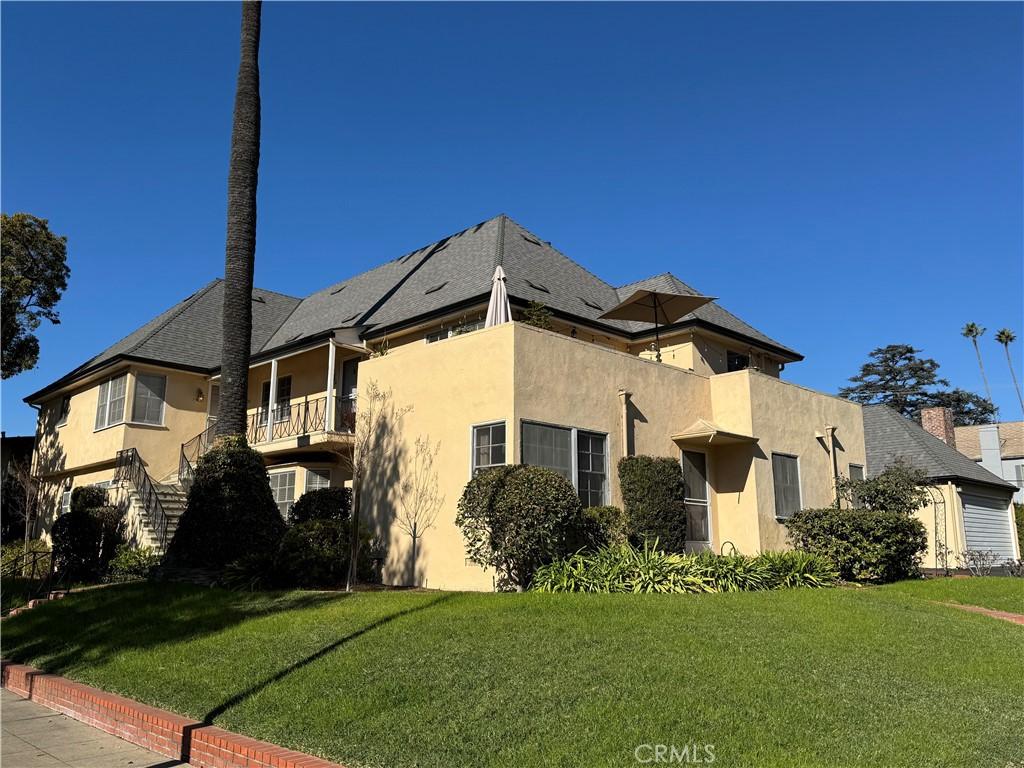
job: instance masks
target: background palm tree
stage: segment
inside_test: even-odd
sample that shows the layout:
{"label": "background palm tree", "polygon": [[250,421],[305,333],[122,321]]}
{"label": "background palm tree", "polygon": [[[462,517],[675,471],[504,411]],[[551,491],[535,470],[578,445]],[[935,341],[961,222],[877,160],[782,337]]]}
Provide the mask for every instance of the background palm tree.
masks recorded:
{"label": "background palm tree", "polygon": [[1003,346],[1014,385],[1023,415],[1024,413],[1024,397],[1022,394],[1020,386],[1016,377],[1014,365],[1009,350],[1009,345],[1016,340],[1016,336],[1010,328],[1005,328],[998,331],[995,337],[996,341]]}
{"label": "background palm tree", "polygon": [[260,104],[258,55],[260,34],[261,2],[242,2],[241,51],[234,107],[228,187],[228,204],[223,311],[223,336],[219,418],[217,424],[218,436],[245,435],[249,362],[252,324],[252,294],[256,231],[256,199],[260,145]]}
{"label": "background palm tree", "polygon": [[987,399],[992,402],[991,392],[983,364],[978,343],[978,339],[986,332],[985,328],[981,327],[975,323],[969,321],[962,330],[962,335],[966,338],[970,339],[974,347],[978,362],[986,393]]}

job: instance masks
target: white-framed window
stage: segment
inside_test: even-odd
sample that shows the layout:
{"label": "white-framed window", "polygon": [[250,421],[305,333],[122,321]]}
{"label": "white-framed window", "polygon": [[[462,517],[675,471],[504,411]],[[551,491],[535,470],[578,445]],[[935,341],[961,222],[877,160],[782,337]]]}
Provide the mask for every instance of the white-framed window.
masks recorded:
{"label": "white-framed window", "polygon": [[102,382],[99,389],[95,428],[97,430],[123,422],[126,397],[127,373]]}
{"label": "white-framed window", "polygon": [[782,519],[789,517],[801,508],[801,496],[798,457],[779,453],[772,453],[772,466],[776,517]]}
{"label": "white-framed window", "polygon": [[70,512],[72,490],[69,486],[61,495],[60,508],[60,514],[64,514]]}
{"label": "white-framed window", "polygon": [[[292,377],[288,375],[278,377],[275,398],[275,405],[274,422],[280,422],[289,420],[291,416],[291,407]],[[266,418],[270,405],[270,380],[262,382],[261,405],[262,421]]]}
{"label": "white-framed window", "polygon": [[607,435],[573,428],[523,421],[521,427],[521,460],[523,464],[541,466],[554,470],[570,481],[577,490],[584,505],[589,506],[599,506],[607,503],[608,494],[607,471]]}
{"label": "white-framed window", "polygon": [[304,492],[312,491],[330,487],[331,481],[331,470],[326,468],[307,468],[306,472]]}
{"label": "white-framed window", "polygon": [[472,474],[475,475],[482,470],[506,464],[506,425],[504,421],[493,423],[473,426],[473,443]]}
{"label": "white-framed window", "polygon": [[577,435],[577,466],[578,492],[584,507],[603,506],[607,498],[607,476],[606,435],[578,430]]}
{"label": "white-framed window", "polygon": [[865,479],[864,466],[850,463],[848,469],[849,479],[852,481],[862,481]]}
{"label": "white-framed window", "polygon": [[155,374],[139,373],[135,378],[134,396],[132,410],[132,422],[154,425],[162,425],[163,423],[167,376]]}
{"label": "white-framed window", "polygon": [[67,424],[70,412],[71,402],[71,396],[68,395],[63,396],[59,405],[58,416],[56,424],[57,427],[63,426]]}
{"label": "white-framed window", "polygon": [[286,471],[274,472],[269,475],[269,480],[274,499],[282,516],[286,518],[291,507],[295,500],[295,485],[296,473],[294,469]]}

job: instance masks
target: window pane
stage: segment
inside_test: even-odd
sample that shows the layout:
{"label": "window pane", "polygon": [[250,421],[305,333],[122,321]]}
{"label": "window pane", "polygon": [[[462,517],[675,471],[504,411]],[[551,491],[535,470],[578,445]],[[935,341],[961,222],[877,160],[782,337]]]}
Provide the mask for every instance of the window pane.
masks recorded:
{"label": "window pane", "polygon": [[682,451],[682,469],[686,498],[695,500],[708,501],[707,487],[706,455],[702,453],[693,451]]}
{"label": "window pane", "polygon": [[577,454],[578,490],[581,501],[585,507],[605,505],[606,501],[606,486],[607,482],[604,456],[606,436],[600,434],[577,431]]}
{"label": "window pane", "polygon": [[318,490],[316,489],[326,488],[330,486],[331,471],[328,469],[307,469],[306,474],[305,491]]}
{"label": "window pane", "polygon": [[147,374],[139,374],[136,378],[136,382],[132,413],[132,421],[150,424],[162,424],[162,413],[166,387],[166,378],[163,376]]}
{"label": "window pane", "polygon": [[110,381],[109,400],[109,404],[107,418],[107,425],[117,424],[124,420],[124,414],[126,395],[127,374],[124,374]]}
{"label": "window pane", "polygon": [[557,472],[573,483],[571,456],[571,430],[562,428],[524,422],[522,427],[523,443],[522,455],[524,464],[547,467]]}
{"label": "window pane", "polygon": [[274,498],[280,512],[285,518],[294,500],[295,482],[295,470],[292,471],[275,473],[270,475],[270,483]]}
{"label": "window pane", "polygon": [[105,381],[100,386],[98,396],[97,413],[96,411],[95,428],[98,429],[107,425],[107,410],[109,394],[110,381]]}
{"label": "window pane", "polygon": [[473,460],[473,473],[495,466],[505,465],[505,424],[499,424],[474,427],[473,436],[474,443]]}
{"label": "window pane", "polygon": [[775,494],[776,517],[788,517],[799,510],[800,500],[798,463],[795,457],[772,453],[773,478]]}

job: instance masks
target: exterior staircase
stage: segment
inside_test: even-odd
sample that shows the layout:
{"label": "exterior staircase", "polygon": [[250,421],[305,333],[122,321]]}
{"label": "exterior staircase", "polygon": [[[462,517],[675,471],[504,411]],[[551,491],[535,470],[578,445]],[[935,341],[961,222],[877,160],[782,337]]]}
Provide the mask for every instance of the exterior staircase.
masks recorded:
{"label": "exterior staircase", "polygon": [[167,477],[161,484],[153,481],[136,449],[132,448],[118,452],[116,459],[115,483],[122,493],[122,503],[126,509],[127,533],[137,546],[148,546],[163,554],[172,539],[184,509],[187,492],[176,476]]}

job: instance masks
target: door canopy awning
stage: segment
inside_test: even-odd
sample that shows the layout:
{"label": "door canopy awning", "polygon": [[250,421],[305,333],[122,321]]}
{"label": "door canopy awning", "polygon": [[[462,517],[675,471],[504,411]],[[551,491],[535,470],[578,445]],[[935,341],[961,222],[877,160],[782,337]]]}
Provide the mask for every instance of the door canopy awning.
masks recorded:
{"label": "door canopy awning", "polygon": [[720,446],[746,444],[755,444],[759,441],[756,437],[726,430],[708,420],[698,419],[680,433],[672,435],[671,439],[678,444],[694,446]]}
{"label": "door canopy awning", "polygon": [[635,291],[629,298],[599,316],[603,319],[627,320],[652,323],[655,327],[657,358],[660,362],[660,341],[658,337],[659,326],[669,325],[702,306],[713,301],[714,297],[691,294],[684,294],[665,292],[659,292],[643,289]]}

